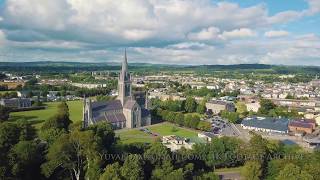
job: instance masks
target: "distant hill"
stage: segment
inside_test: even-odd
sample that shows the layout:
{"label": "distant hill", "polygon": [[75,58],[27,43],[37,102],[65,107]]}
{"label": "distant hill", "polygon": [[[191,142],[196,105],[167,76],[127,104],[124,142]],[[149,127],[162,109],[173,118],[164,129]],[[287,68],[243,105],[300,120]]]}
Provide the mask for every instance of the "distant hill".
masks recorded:
{"label": "distant hill", "polygon": [[[131,71],[137,71],[141,72],[146,71],[196,71],[200,72],[221,71],[232,71],[251,72],[255,71],[264,72],[271,72],[283,74],[296,73],[309,73],[311,74],[320,73],[320,67],[316,66],[291,66],[279,65],[257,64],[245,64],[223,65],[179,65],[158,64],[140,63],[130,63],[129,65]],[[119,70],[121,64],[116,62],[97,63],[75,62],[62,62],[42,61],[37,62],[0,62],[0,70],[3,71],[28,72],[54,72],[58,73],[69,72],[88,71]]]}

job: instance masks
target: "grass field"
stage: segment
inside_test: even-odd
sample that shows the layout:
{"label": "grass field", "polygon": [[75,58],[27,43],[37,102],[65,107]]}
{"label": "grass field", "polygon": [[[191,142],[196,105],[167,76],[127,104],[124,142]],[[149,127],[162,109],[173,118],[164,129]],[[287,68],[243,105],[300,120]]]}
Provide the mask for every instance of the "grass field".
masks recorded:
{"label": "grass field", "polygon": [[14,91],[0,91],[0,94],[3,94],[11,92],[16,92]]}
{"label": "grass field", "polygon": [[[43,122],[57,113],[57,107],[60,102],[48,102],[50,103],[46,103],[47,107],[46,109],[40,110],[27,111],[19,112],[15,112],[10,114],[10,121],[15,121],[19,119],[25,119],[31,122],[36,128],[40,128]],[[69,101],[67,103],[69,107],[70,119],[74,122],[81,121],[82,119],[82,101]]]}
{"label": "grass field", "polygon": [[[197,140],[197,132],[192,130],[181,128],[173,124],[165,123],[162,123],[158,124],[147,127],[152,133],[156,133],[159,134],[159,137],[169,135],[176,135],[182,137],[189,138],[192,140]],[[138,142],[142,142],[149,143],[154,141],[157,137],[151,135],[141,131],[138,130],[140,129],[128,129],[130,130],[124,129],[126,130],[120,130],[116,132],[117,135],[124,144],[128,144]]]}

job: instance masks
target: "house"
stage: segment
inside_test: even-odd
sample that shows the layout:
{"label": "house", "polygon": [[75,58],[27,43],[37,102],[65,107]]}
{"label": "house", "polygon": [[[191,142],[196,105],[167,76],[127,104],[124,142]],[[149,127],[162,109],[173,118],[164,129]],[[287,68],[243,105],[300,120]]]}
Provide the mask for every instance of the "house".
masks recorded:
{"label": "house", "polygon": [[244,105],[246,105],[247,111],[249,111],[258,112],[258,111],[261,106],[260,107],[260,102],[256,101],[251,101],[253,102],[249,102]]}
{"label": "house", "polygon": [[302,132],[304,133],[311,134],[315,128],[316,127],[316,123],[315,120],[293,120],[295,121],[291,121],[288,126],[290,131],[296,133]]}
{"label": "house", "polygon": [[191,143],[188,139],[173,135],[169,135],[167,136],[163,136],[162,139],[162,144],[168,148],[172,151],[176,151],[182,148],[183,147],[187,149],[192,149],[192,147],[194,144],[195,143]]}
{"label": "house", "polygon": [[202,133],[198,133],[198,137],[205,140],[207,142],[211,142],[213,138],[217,137],[214,133],[206,132]]}
{"label": "house", "polygon": [[241,127],[244,129],[252,130],[256,131],[274,133],[279,133],[284,134],[288,133],[288,119],[283,119],[285,118],[280,119],[276,118],[260,117],[251,117],[249,118],[245,118],[241,123]]}
{"label": "house", "polygon": [[235,112],[235,107],[234,103],[227,101],[216,100],[212,100],[206,103],[207,112],[208,111],[209,111],[213,113],[214,114],[219,114],[221,111],[226,110],[230,112]]}
{"label": "house", "polygon": [[23,108],[27,108],[32,106],[32,104],[31,99],[27,98],[12,98],[10,99],[1,99],[0,101],[0,105],[11,108],[18,108],[16,109]]}

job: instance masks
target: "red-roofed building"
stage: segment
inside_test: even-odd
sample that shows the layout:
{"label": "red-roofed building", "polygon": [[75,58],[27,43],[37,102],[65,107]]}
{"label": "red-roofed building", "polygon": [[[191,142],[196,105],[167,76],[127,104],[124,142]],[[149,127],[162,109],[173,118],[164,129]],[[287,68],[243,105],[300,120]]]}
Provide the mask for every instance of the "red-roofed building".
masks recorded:
{"label": "red-roofed building", "polygon": [[296,120],[289,122],[288,128],[289,126],[289,131],[297,133],[298,132],[303,132],[309,134],[311,134],[315,128],[316,126],[315,121],[313,120]]}

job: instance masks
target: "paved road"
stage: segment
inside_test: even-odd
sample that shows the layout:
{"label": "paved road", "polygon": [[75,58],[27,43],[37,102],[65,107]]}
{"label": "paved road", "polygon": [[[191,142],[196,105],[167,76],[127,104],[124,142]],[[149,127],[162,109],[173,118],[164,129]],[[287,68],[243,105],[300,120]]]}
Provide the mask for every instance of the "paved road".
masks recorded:
{"label": "paved road", "polygon": [[240,174],[240,172],[236,171],[234,172],[216,172],[217,176],[218,175],[221,180],[241,180],[243,179]]}

